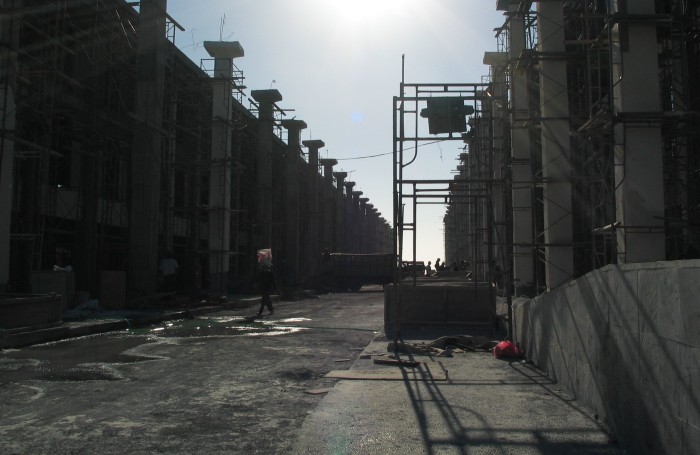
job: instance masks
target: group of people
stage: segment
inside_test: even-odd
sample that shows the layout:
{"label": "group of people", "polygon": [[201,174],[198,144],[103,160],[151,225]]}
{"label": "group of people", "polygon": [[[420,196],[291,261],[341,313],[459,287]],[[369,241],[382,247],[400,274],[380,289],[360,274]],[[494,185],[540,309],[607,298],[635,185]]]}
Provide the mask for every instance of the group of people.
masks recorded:
{"label": "group of people", "polygon": [[452,265],[448,267],[445,262],[441,262],[441,258],[437,258],[435,265],[435,269],[433,270],[431,261],[430,260],[425,268],[425,276],[433,276],[436,272],[449,270],[452,271],[465,271],[469,269],[470,262],[466,260],[457,261],[453,261]]}

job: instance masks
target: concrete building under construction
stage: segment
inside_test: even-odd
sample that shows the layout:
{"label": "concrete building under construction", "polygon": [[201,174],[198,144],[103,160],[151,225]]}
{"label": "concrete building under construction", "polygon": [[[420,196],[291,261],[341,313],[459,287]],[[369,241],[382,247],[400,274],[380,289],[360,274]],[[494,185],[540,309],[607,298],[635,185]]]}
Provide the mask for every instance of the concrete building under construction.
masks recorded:
{"label": "concrete building under construction", "polygon": [[318,160],[322,140],[301,141],[301,132],[308,126],[280,106],[282,95],[275,89],[246,91],[243,75],[233,61],[245,55],[239,42],[204,42],[210,59],[192,63],[174,44],[180,25],[166,11],[167,0],[132,2],[121,0],[7,0],[0,2],[0,110],[0,286],[10,292],[41,292],[43,271],[70,266],[74,270],[75,288],[96,297],[124,294],[127,299],[157,292],[159,260],[171,250],[180,265],[180,290],[200,289],[218,295],[250,286],[256,265],[256,250],[272,248],[276,268],[290,286],[300,285],[317,274],[322,250],[363,253],[390,253],[392,232],[382,215],[345,181],[346,173],[334,171],[335,159]]}
{"label": "concrete building under construction", "polygon": [[695,454],[700,446],[700,393],[699,389],[700,307],[698,303],[700,270],[700,89],[700,2],[687,0],[549,1],[498,0],[495,7],[504,13],[505,24],[495,29],[496,48],[483,54],[488,73],[471,97],[445,88],[439,96],[457,96],[474,108],[462,137],[465,146],[449,188],[449,204],[444,218],[446,262],[469,258],[475,279],[497,283],[512,306],[512,337],[525,347],[528,355],[613,429],[630,453]]}

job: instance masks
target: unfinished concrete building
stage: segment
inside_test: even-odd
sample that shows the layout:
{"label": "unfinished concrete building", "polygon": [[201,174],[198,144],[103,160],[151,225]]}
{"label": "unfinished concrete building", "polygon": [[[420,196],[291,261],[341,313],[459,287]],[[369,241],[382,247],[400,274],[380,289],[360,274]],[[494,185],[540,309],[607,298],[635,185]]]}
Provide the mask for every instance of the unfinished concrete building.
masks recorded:
{"label": "unfinished concrete building", "polygon": [[[452,198],[445,217],[445,257],[470,257],[489,268],[475,269],[477,278],[494,282],[499,270],[503,272],[503,293],[513,305],[512,336],[525,347],[528,355],[606,423],[629,453],[695,454],[700,446],[700,362],[699,254],[700,149],[697,140],[700,123],[700,3],[680,0],[546,1],[497,0],[497,9],[504,12],[505,23],[496,30],[496,50],[484,53],[488,85],[476,105],[451,191]],[[487,192],[488,204],[462,204],[459,195]]]}
{"label": "unfinished concrete building", "polygon": [[[276,90],[254,90],[248,95],[235,60],[245,55],[239,42],[204,42],[204,46],[211,58],[192,63],[175,45],[176,31],[183,29],[167,12],[167,1],[129,2],[122,0],[10,0],[2,2],[0,90],[3,123],[0,136],[0,286],[11,292],[45,292],[58,285],[50,270],[70,266],[74,272],[59,276],[76,284],[52,290],[71,293],[74,288],[113,306],[127,306],[129,298],[153,294],[158,290],[158,261],[170,250],[180,264],[180,291],[220,295],[249,288],[255,271],[257,249],[272,248],[275,264],[289,286],[300,286],[317,273],[321,250],[352,252],[391,252],[389,224],[345,192],[344,177],[333,177],[333,167],[317,159],[323,140],[303,141],[309,152],[303,151],[300,134],[307,124],[289,117],[279,103],[283,96]],[[345,232],[358,232],[365,229],[361,245],[343,243]],[[343,215],[351,204],[357,216],[346,220]]]}

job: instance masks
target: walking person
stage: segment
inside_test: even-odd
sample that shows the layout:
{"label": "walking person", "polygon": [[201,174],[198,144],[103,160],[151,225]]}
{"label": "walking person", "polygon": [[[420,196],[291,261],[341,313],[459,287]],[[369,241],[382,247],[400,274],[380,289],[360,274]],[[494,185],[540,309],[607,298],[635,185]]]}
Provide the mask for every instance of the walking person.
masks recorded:
{"label": "walking person", "polygon": [[269,264],[264,264],[258,274],[257,281],[258,286],[262,295],[260,308],[257,315],[262,316],[263,310],[266,306],[270,314],[267,315],[272,315],[274,311],[270,297],[272,290],[275,289],[275,278],[270,266]]}

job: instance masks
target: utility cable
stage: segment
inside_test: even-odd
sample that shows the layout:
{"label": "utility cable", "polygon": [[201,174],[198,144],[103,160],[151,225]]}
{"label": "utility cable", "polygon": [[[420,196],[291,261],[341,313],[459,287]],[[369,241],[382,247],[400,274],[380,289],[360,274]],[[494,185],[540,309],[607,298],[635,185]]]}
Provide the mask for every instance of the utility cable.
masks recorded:
{"label": "utility cable", "polygon": [[[356,160],[363,159],[372,158],[389,155],[395,152],[388,152],[384,153],[372,155],[358,157],[346,158],[335,158],[339,161]],[[419,146],[409,147],[404,150],[412,150],[417,148],[442,142],[447,139],[441,139],[439,140],[433,141],[418,145]]]}

